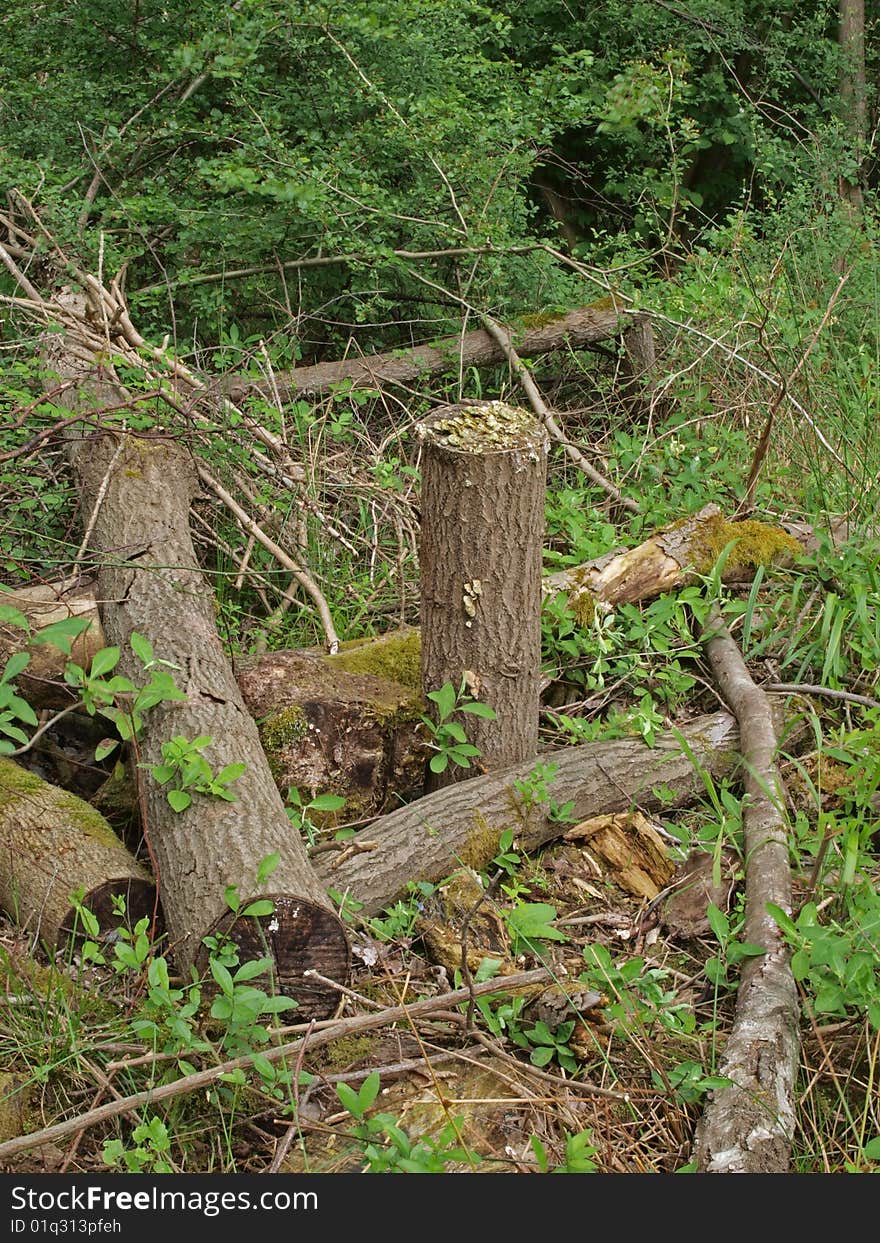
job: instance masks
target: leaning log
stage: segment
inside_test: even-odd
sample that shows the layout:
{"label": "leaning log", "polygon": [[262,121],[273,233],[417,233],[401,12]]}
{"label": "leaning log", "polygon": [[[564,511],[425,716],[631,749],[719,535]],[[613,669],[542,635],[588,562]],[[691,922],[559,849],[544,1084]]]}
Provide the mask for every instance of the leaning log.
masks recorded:
{"label": "leaning log", "polygon": [[[320,395],[343,383],[359,388],[379,388],[391,384],[410,386],[431,375],[497,364],[504,361],[504,354],[488,332],[479,329],[407,350],[376,354],[297,368],[294,372],[275,374],[271,385],[257,379],[236,378],[227,383],[227,395],[236,402],[249,394],[262,394],[272,399],[292,400],[299,397]],[[610,297],[514,333],[515,344],[520,357],[534,357],[563,349],[580,349],[621,335],[646,317],[625,310],[623,303]]]}
{"label": "leaning log", "polygon": [[[322,855],[316,870],[327,886],[341,895],[348,894],[364,907],[364,914],[373,914],[405,894],[410,881],[438,881],[463,864],[482,870],[497,853],[501,833],[513,827],[519,849],[531,852],[563,831],[547,803],[524,802],[514,783],[527,778],[534,762],[526,762],[435,792],[382,818],[356,835],[353,851],[334,860]],[[557,805],[573,800],[572,815],[579,823],[598,815],[624,811],[634,807],[647,810],[684,805],[705,791],[703,772],[716,779],[733,771],[738,762],[739,734],[735,718],[724,712],[698,718],[657,738],[653,748],[636,738],[586,744],[543,754],[540,759],[557,767],[549,792]],[[673,794],[672,802],[663,802],[655,792],[664,785]]]}
{"label": "leaning log", "polygon": [[[496,713],[494,720],[459,713],[456,720],[478,751],[477,762],[483,772],[533,757],[537,749],[541,664],[541,565],[548,438],[541,424],[527,411],[494,401],[439,407],[416,428],[423,445],[422,464],[420,566],[422,684],[426,695],[449,683],[456,692],[465,685],[471,698],[487,703]],[[436,773],[431,765],[426,788],[435,789],[473,775],[473,767],[451,763]]]}
{"label": "leaning log", "polygon": [[[188,523],[189,507],[199,485],[191,459],[173,438],[137,436],[104,427],[84,436],[82,423],[75,423],[66,444],[88,524],[91,556],[101,563],[96,582],[105,637],[122,652],[117,671],[139,686],[146,678],[129,645],[134,630],[149,640],[158,659],[171,662],[182,701],[160,703],[145,715],[138,753],[144,787],[145,827],[156,863],[163,909],[175,962],[182,974],[207,966],[204,936],[228,934],[239,944],[241,960],[272,956],[277,990],[295,998],[305,1018],[326,1016],[338,1004],[336,991],[302,974],[310,968],[331,979],[345,981],[350,965],[346,934],[310,864],[302,840],[290,824],[263,751],[255,722],[247,711],[216,630],[214,597],[197,566]],[[197,793],[188,809],[174,811],[151,769],[164,763],[162,743],[180,737],[212,739],[205,755],[215,773],[232,763],[246,766],[233,791],[235,802]],[[55,336],[52,370],[77,383],[65,392],[65,404],[75,413],[106,400],[89,371],[73,361]],[[224,896],[233,885],[241,899],[266,898],[273,904],[272,915],[236,919]],[[257,886],[260,861],[276,852],[280,859],[268,885]]]}
{"label": "leaning log", "polygon": [[[63,946],[71,934],[84,932],[73,895],[96,916],[103,937],[125,923],[132,928],[144,915],[153,918],[156,886],[148,873],[132,856],[100,813],[76,796],[54,786],[10,760],[0,757],[0,906],[22,928],[53,951]],[[118,913],[113,898],[125,899],[125,916]]]}

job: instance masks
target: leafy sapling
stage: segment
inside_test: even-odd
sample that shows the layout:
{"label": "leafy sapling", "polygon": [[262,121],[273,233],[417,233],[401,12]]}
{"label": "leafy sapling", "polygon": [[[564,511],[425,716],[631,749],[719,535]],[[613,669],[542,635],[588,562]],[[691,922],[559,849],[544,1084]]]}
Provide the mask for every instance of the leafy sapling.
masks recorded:
{"label": "leafy sapling", "polygon": [[437,690],[426,695],[437,707],[437,721],[425,715],[421,719],[429,734],[429,744],[436,753],[429,762],[429,769],[436,774],[443,773],[451,762],[465,769],[471,767],[471,760],[480,754],[480,749],[468,741],[466,733],[460,723],[450,719],[456,711],[488,720],[496,720],[496,713],[490,705],[473,699],[468,693],[464,678],[457,693],[450,681]]}
{"label": "leafy sapling", "polygon": [[167,791],[167,799],[174,811],[183,812],[191,805],[193,793],[209,795],[228,801],[236,801],[236,796],[228,789],[246,770],[245,763],[233,763],[225,766],[215,776],[208,762],[201,753],[212,741],[211,736],[201,735],[191,740],[179,735],[161,746],[164,764],[144,764],[140,766],[150,772],[159,785],[164,786],[173,781],[173,788]]}

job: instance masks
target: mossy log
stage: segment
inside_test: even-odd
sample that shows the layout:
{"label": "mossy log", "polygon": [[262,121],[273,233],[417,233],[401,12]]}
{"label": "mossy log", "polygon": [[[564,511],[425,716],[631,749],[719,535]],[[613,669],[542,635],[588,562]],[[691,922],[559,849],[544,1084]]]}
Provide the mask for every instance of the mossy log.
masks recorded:
{"label": "mossy log", "polygon": [[113,897],[125,898],[127,922],[133,925],[141,917],[154,914],[155,882],[124,846],[102,815],[81,799],[50,784],[7,758],[0,757],[0,905],[16,923],[53,950],[60,947],[77,927],[77,914],[70,895],[81,894],[81,901],[98,919],[103,935],[110,932],[122,923],[113,906]]}
{"label": "mossy log", "polygon": [[[551,818],[549,803],[525,804],[514,783],[529,776],[534,762],[526,762],[437,791],[382,818],[356,835],[361,849],[335,859],[319,858],[316,871],[330,889],[349,895],[363,906],[364,913],[373,915],[405,893],[409,882],[441,880],[462,865],[483,870],[497,853],[501,834],[512,827],[519,850],[531,851],[560,835],[565,828]],[[541,755],[558,766],[550,792],[557,805],[573,801],[572,815],[579,821],[636,808],[647,810],[684,805],[705,790],[704,772],[716,779],[733,771],[738,762],[739,734],[734,716],[722,712],[692,720],[675,732],[660,734],[652,748],[639,738],[590,743]],[[664,803],[655,791],[664,786],[672,797]]]}
{"label": "mossy log", "polygon": [[[479,329],[402,351],[376,354],[300,367],[289,373],[280,372],[275,375],[270,390],[265,382],[241,377],[233,380],[227,386],[228,395],[236,402],[250,393],[263,392],[269,398],[286,400],[325,393],[341,383],[350,383],[353,387],[377,389],[390,384],[410,386],[431,375],[477,367],[496,365],[504,360],[503,353],[488,331]],[[619,336],[647,317],[626,311],[622,303],[609,297],[559,316],[537,316],[513,336],[520,357],[535,357],[562,349],[578,349]]]}
{"label": "mossy log", "polygon": [[[258,720],[261,741],[277,785],[282,794],[293,785],[308,799],[322,792],[344,797],[346,805],[339,812],[314,813],[316,823],[337,823],[374,817],[403,799],[422,793],[427,747],[419,725],[424,708],[420,692],[389,678],[366,673],[348,672],[317,652],[280,651],[236,660],[235,670],[246,708]],[[397,649],[412,647],[412,635],[406,634],[397,642]],[[386,655],[395,646],[390,638],[375,646]],[[356,657],[357,650],[341,654]]]}
{"label": "mossy log", "polygon": [[735,522],[726,520],[716,504],[710,503],[693,514],[657,531],[635,548],[609,553],[584,565],[545,576],[544,592],[565,591],[569,592],[569,607],[583,621],[591,620],[596,605],[611,606],[650,599],[683,586],[710,572],[725,548],[732,543],[723,568],[722,579],[730,581],[752,578],[759,566],[791,564],[803,550],[801,543],[783,528],[752,520]]}
{"label": "mossy log", "polygon": [[[105,637],[122,652],[117,671],[139,686],[145,674],[129,645],[134,630],[149,640],[158,659],[170,661],[182,700],[160,703],[145,714],[139,749],[148,835],[157,866],[164,916],[177,967],[182,973],[207,967],[204,935],[228,932],[239,943],[241,961],[272,956],[277,990],[296,998],[303,1018],[325,1018],[338,1004],[338,991],[303,974],[310,969],[342,983],[349,977],[350,953],[346,933],[310,863],[301,838],[287,818],[253,719],[246,709],[216,629],[214,596],[196,562],[187,516],[199,483],[189,455],[171,438],[142,437],[103,427],[83,436],[79,422],[66,443],[85,514],[90,515],[90,554],[101,564],[96,583]],[[234,801],[196,793],[187,809],[174,811],[151,769],[164,763],[163,743],[179,736],[211,738],[204,754],[214,773],[234,763],[245,767],[233,789]],[[77,414],[118,397],[97,385],[92,370],[73,360],[63,339],[51,338],[47,350],[51,369],[73,383],[65,394],[65,404]],[[233,885],[241,899],[265,898],[273,904],[271,915],[234,918],[224,894]],[[256,880],[262,859],[278,854],[270,891]]]}

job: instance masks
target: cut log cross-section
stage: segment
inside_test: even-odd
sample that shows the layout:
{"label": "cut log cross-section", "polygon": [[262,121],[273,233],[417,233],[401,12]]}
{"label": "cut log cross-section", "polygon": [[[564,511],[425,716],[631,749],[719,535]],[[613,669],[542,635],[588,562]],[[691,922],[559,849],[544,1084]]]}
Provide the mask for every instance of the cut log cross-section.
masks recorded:
{"label": "cut log cross-section", "polygon": [[[541,566],[548,440],[542,425],[528,412],[496,401],[438,408],[417,429],[423,442],[420,569],[421,595],[421,663],[423,686],[427,694],[450,682],[456,691],[464,681],[472,698],[487,703],[496,713],[495,721],[470,715],[460,720],[471,743],[480,750],[479,765],[486,771],[532,757],[537,751],[540,680]],[[472,775],[472,770],[451,765],[429,776],[428,789],[434,789]]]}
{"label": "cut log cross-section", "polygon": [[[188,522],[189,506],[198,485],[190,458],[172,439],[134,436],[103,428],[83,437],[80,423],[68,440],[68,454],[77,478],[92,552],[101,562],[97,583],[105,639],[122,650],[118,671],[138,685],[146,678],[129,645],[133,630],[149,640],[157,658],[171,663],[183,701],[163,703],[148,712],[137,750],[144,782],[147,829],[156,863],[165,920],[175,961],[182,972],[207,965],[203,936],[227,931],[239,945],[241,960],[271,956],[277,990],[297,999],[303,1018],[326,1017],[337,1006],[337,991],[302,974],[309,969],[343,983],[350,963],[347,936],[310,864],[302,840],[288,820],[259,739],[256,725],[247,711],[216,630],[214,597],[196,564]],[[243,763],[246,769],[233,788],[235,802],[197,793],[186,810],[175,812],[149,769],[163,762],[162,743],[177,737],[212,739],[204,754],[215,772],[230,764]],[[64,400],[78,411],[103,399],[99,388],[64,351],[63,340],[49,359],[54,372],[79,380]],[[272,915],[235,919],[224,896],[228,886],[235,886],[241,899],[260,897],[272,899]],[[260,860],[277,853],[280,859],[267,887],[256,893]]]}

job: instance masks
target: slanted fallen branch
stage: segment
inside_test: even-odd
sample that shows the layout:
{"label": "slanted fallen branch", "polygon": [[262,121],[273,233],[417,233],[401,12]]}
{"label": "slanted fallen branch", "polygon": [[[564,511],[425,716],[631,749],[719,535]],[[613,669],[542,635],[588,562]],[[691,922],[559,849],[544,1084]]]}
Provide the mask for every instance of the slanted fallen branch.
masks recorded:
{"label": "slanted fallen branch", "polygon": [[[303,1014],[322,1018],[337,1005],[334,991],[304,977],[306,969],[319,968],[325,976],[345,981],[350,967],[347,936],[309,862],[303,842],[287,818],[252,717],[248,714],[216,628],[214,596],[196,562],[188,521],[190,503],[199,484],[190,457],[172,437],[142,437],[99,424],[97,430],[84,437],[79,423],[67,441],[67,451],[82,499],[88,543],[101,563],[96,582],[104,634],[120,651],[118,671],[137,687],[145,682],[142,660],[135,658],[130,643],[134,631],[147,640],[158,659],[170,662],[181,699],[159,702],[145,715],[136,753],[144,786],[144,830],[148,835],[171,945],[179,972],[208,965],[204,936],[228,934],[238,945],[241,961],[266,958],[268,941],[278,991],[296,998]],[[240,770],[231,798],[197,793],[186,806],[173,808],[155,771],[168,762],[163,746],[177,739],[186,742],[206,737],[211,771]],[[45,348],[54,370],[75,382],[63,399],[75,413],[100,403],[111,387],[96,380],[94,368],[70,356],[67,336],[55,334]],[[235,917],[223,895],[231,885],[243,903],[259,897],[269,904],[269,913]],[[278,854],[270,884],[258,879],[262,859]]]}
{"label": "slanted fallen branch", "polygon": [[[471,997],[503,992],[508,993],[546,983],[553,974],[548,968],[539,968],[498,980],[491,980],[415,1002],[345,1019],[306,1023],[287,1029],[288,1033],[303,1032],[295,1039],[277,1046],[264,1046],[260,1057],[273,1064],[296,1056],[304,1049],[312,1051],[344,1037],[399,1023],[406,1023],[470,1002]],[[0,1143],[0,1163],[22,1152],[46,1145],[134,1110],[215,1086],[227,1075],[240,1070],[252,1071],[254,1058],[251,1052],[167,1083],[155,1085],[142,1092],[123,1097],[44,1129]],[[579,1082],[575,1086],[589,1094],[626,1100],[627,1094]]]}
{"label": "slanted fallen branch", "polygon": [[777,741],[767,698],[751,679],[738,648],[715,610],[706,628],[705,649],[721,691],[738,718],[745,769],[743,822],[746,869],[746,909],[743,941],[764,947],[765,954],[744,960],[734,1020],[719,1073],[731,1081],[730,1086],[714,1091],[696,1131],[695,1152],[701,1171],[717,1173],[785,1173],[789,1168],[791,1142],[795,1127],[794,1086],[799,1054],[799,1013],[796,989],[781,931],[767,909],[770,902],[791,913],[791,881],[782,784],[775,762]]}
{"label": "slanted fallen branch", "polygon": [[[389,384],[410,386],[430,375],[496,364],[504,360],[505,354],[489,332],[479,329],[408,350],[383,353],[301,367],[290,373],[275,373],[272,385],[263,380],[236,378],[227,383],[227,395],[236,402],[251,392],[290,401],[298,397],[321,394],[346,381],[354,387],[380,388]],[[625,310],[623,302],[610,297],[577,309],[541,325],[525,329],[520,335],[516,348],[522,357],[534,357],[567,348],[578,349],[620,336],[643,316]]]}

